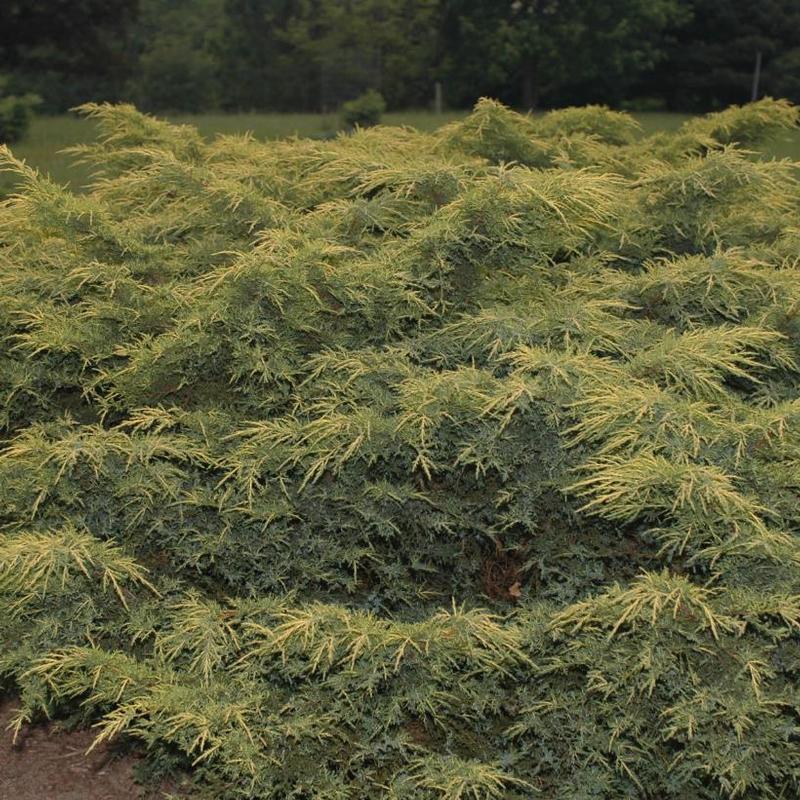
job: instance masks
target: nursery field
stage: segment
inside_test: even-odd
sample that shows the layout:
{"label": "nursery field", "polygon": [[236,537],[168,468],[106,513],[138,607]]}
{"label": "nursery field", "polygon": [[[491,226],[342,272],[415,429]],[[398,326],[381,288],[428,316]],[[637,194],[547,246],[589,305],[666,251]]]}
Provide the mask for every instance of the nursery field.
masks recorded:
{"label": "nursery field", "polygon": [[[601,107],[566,109],[531,118],[484,98],[471,113],[427,130],[381,126],[332,139],[254,140],[207,118],[201,130],[144,116],[129,106],[85,106],[89,122],[65,121],[96,184],[74,193],[2,150],[0,160],[18,188],[0,207],[0,713],[49,769],[63,754],[49,734],[64,722],[71,742],[95,742],[94,758],[126,754],[108,774],[122,797],[135,796],[134,775],[198,800],[784,800],[800,797],[800,180],[796,164],[771,158],[767,143],[797,137],[798,108],[774,99],[643,131],[631,117]],[[51,779],[26,780],[24,762],[0,739],[12,767],[0,782],[8,796],[30,797]],[[71,784],[90,768],[70,755]]]}
{"label": "nursery field", "polygon": [[[15,154],[37,169],[45,171],[60,183],[69,182],[74,188],[84,185],[89,181],[90,170],[75,164],[62,151],[66,148],[91,141],[94,134],[94,125],[89,121],[74,115],[68,116],[35,118],[26,139],[13,147]],[[332,135],[340,124],[337,114],[254,114],[213,114],[172,116],[170,121],[192,125],[205,137],[210,139],[217,134],[253,133],[255,138],[272,139],[297,135],[314,137]],[[440,115],[422,111],[386,113],[383,124],[412,126],[422,131],[432,131],[445,124],[464,117],[466,112],[447,112]],[[691,117],[684,114],[649,112],[632,115],[640,124],[644,134],[675,130]],[[766,145],[764,152],[769,157],[800,159],[800,131],[782,131]],[[0,174],[0,192],[7,191],[13,184],[12,176]]]}

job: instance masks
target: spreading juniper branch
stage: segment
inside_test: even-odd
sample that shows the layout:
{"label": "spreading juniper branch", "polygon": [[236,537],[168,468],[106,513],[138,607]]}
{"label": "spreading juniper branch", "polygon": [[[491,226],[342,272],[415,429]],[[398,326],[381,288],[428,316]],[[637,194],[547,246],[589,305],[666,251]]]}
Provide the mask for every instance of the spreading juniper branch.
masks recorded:
{"label": "spreading juniper branch", "polygon": [[755,150],[765,139],[797,124],[797,109],[772,99],[690,121],[675,133],[644,137],[631,117],[600,107],[565,109],[532,119],[483,99],[470,116],[431,135],[381,126],[323,141],[222,136],[212,141],[124,106],[84,106],[98,127],[98,141],[75,151],[97,174],[88,192],[76,196],[2,150],[0,168],[18,172],[20,191],[0,205],[0,675],[22,698],[14,725],[77,708],[103,741],[123,735],[144,743],[152,760],[189,771],[197,797],[434,800],[550,798],[788,798],[800,794],[797,681],[800,671],[800,483],[800,304],[797,164],[764,160]]}

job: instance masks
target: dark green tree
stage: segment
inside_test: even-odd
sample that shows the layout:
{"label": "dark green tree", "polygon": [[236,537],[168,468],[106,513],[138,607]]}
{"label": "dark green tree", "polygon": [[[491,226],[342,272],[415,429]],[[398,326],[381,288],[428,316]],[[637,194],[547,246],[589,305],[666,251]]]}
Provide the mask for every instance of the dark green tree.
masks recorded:
{"label": "dark green tree", "polygon": [[477,93],[495,93],[513,103],[529,109],[541,104],[559,105],[586,100],[613,102],[623,98],[641,71],[651,67],[663,56],[662,33],[666,27],[688,16],[686,4],[680,0],[609,0],[605,2],[583,2],[579,0],[517,0],[499,3],[488,0],[442,0],[442,71],[452,102],[458,105],[473,101]]}
{"label": "dark green tree", "polygon": [[225,46],[219,55],[230,92],[226,101],[231,107],[264,106],[310,110],[331,109],[369,89],[379,90],[392,107],[424,104],[432,93],[439,0],[244,0],[227,0]]}
{"label": "dark green tree", "polygon": [[705,110],[724,107],[729,104],[746,102],[750,99],[756,53],[762,53],[761,93],[800,99],[800,52],[797,48],[797,34],[800,29],[800,4],[795,0],[761,0],[756,3],[745,0],[692,0],[693,15],[670,32],[672,43],[668,45],[668,56],[654,72],[645,74],[641,81],[649,93],[656,92],[665,97],[670,108],[685,110]]}
{"label": "dark green tree", "polygon": [[12,75],[11,89],[18,92],[34,92],[42,97],[44,111],[60,111],[91,98],[98,100],[113,100],[122,97],[125,84],[134,71],[135,61],[131,38],[139,4],[138,0],[4,0],[0,5],[0,71]]}
{"label": "dark green tree", "polygon": [[[308,66],[297,63],[280,34],[286,27],[293,10],[297,3],[293,0],[224,0],[224,33],[218,42],[215,54],[219,64],[221,84],[225,87],[220,100],[225,109],[247,110],[267,108],[285,110],[310,108],[312,104],[308,83],[312,76]],[[286,75],[292,76],[287,86]]]}
{"label": "dark green tree", "polygon": [[129,94],[141,106],[150,110],[165,110],[200,111],[218,106],[220,97],[218,61],[215,54],[223,25],[223,0],[140,0],[140,17],[137,29],[138,67],[136,76],[129,88]]}

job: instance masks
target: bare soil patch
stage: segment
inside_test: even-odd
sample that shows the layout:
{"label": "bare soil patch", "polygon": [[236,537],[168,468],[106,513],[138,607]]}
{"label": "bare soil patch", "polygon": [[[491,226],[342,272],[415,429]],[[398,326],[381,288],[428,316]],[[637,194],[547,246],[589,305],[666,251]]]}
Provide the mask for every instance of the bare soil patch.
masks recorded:
{"label": "bare soil patch", "polygon": [[107,744],[100,745],[87,755],[95,734],[92,730],[66,731],[54,722],[25,726],[14,744],[7,726],[17,706],[15,700],[0,700],[0,800],[137,800],[164,796],[163,791],[148,792],[134,782],[133,770],[138,758],[132,755],[120,755]]}

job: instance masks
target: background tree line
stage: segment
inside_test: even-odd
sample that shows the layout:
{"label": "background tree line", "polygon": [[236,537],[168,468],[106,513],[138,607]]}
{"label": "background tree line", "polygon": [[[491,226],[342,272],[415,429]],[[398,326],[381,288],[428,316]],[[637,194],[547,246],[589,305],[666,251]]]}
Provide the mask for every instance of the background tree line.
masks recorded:
{"label": "background tree line", "polygon": [[0,69],[14,92],[35,92],[43,98],[42,110],[56,113],[86,100],[131,100],[147,110],[253,110],[328,111],[370,87],[381,91],[391,108],[429,106],[435,82],[441,82],[447,106],[466,107],[485,94],[522,108],[601,102],[623,107],[707,110],[749,100],[756,53],[762,58],[761,92],[800,101],[800,4],[795,0],[571,0],[8,0],[0,5]]}

